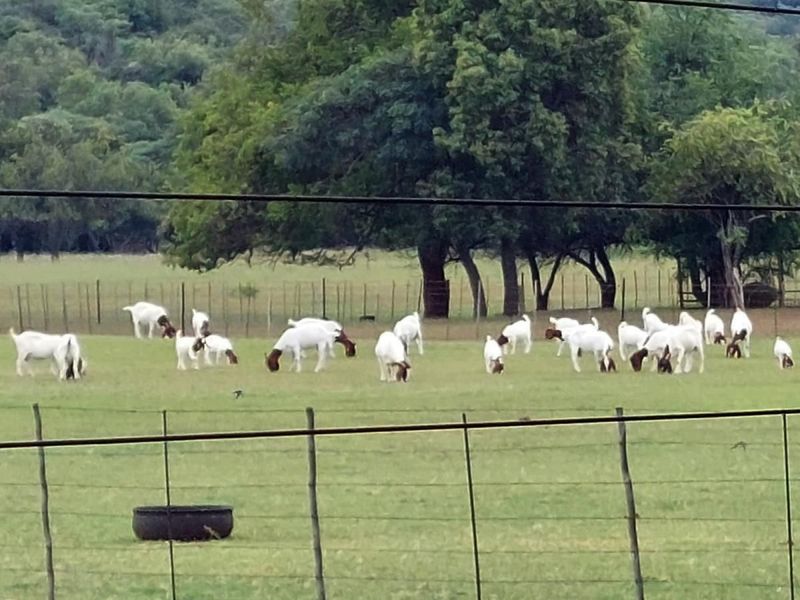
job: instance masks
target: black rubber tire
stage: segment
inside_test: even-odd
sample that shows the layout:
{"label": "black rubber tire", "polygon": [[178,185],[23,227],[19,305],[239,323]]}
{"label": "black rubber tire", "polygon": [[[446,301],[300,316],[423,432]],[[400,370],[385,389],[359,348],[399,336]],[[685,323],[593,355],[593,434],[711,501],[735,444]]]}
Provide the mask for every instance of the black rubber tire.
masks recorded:
{"label": "black rubber tire", "polygon": [[201,541],[226,538],[231,534],[234,524],[232,507],[223,505],[184,505],[171,507],[161,506],[141,506],[133,508],[133,531],[138,539],[147,540]]}

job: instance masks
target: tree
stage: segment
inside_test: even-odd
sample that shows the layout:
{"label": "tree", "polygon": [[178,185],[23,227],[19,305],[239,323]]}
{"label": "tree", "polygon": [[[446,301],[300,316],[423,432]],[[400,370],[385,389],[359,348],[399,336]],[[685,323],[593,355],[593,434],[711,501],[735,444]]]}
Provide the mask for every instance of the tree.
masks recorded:
{"label": "tree", "polygon": [[[800,147],[796,139],[800,131],[795,121],[787,120],[778,107],[758,104],[748,109],[720,109],[705,112],[675,132],[653,164],[650,186],[655,199],[672,202],[728,204],[791,204],[800,199]],[[673,240],[672,235],[661,237],[658,241],[662,247],[685,252],[687,242],[692,245],[709,272],[720,273],[728,299],[733,306],[745,307],[740,268],[749,244],[761,224],[776,226],[789,225],[787,216],[779,214],[770,216],[751,211],[708,210],[699,217],[691,217],[672,224],[670,230],[680,232]]]}

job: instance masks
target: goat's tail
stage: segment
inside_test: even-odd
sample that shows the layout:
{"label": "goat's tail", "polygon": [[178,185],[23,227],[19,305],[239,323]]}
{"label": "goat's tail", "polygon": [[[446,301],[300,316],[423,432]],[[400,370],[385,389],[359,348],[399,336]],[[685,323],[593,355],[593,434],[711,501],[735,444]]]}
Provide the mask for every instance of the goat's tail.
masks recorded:
{"label": "goat's tail", "polygon": [[10,327],[8,331],[9,334],[12,338],[16,336],[16,333],[13,327]]}
{"label": "goat's tail", "polygon": [[132,312],[133,306],[125,306],[121,309],[124,311]]}
{"label": "goat's tail", "polygon": [[417,319],[419,320],[420,317],[418,311],[414,311],[413,316]]}
{"label": "goat's tail", "polygon": [[523,320],[527,322],[530,322],[530,318],[525,314],[523,314],[522,317]]}
{"label": "goat's tail", "polygon": [[297,325],[297,321],[290,318],[289,318],[287,322],[288,326],[293,327],[294,327]]}

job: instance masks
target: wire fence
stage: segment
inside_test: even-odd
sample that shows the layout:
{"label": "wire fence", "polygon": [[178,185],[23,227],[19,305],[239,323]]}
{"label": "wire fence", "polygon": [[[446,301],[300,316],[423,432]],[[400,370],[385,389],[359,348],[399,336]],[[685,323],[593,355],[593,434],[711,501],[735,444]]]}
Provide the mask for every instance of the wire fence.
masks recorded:
{"label": "wire fence", "polygon": [[[756,598],[794,595],[792,510],[798,484],[791,471],[800,457],[800,438],[792,440],[800,410],[691,414],[647,414],[504,421],[465,421],[403,426],[334,427],[344,411],[319,411],[316,424],[302,411],[176,411],[167,413],[168,435],[161,428],[164,412],[152,410],[103,411],[105,441],[66,437],[76,431],[96,436],[86,417],[96,409],[52,407],[42,409],[43,442],[2,443],[0,511],[7,515],[0,558],[0,596],[33,598],[82,598],[119,597],[232,598],[479,597],[697,597]],[[207,542],[174,544],[172,567],[165,542],[138,542],[131,531],[132,508],[142,505],[165,505],[165,489],[170,488],[170,505],[220,504],[234,507],[235,523],[232,537]],[[225,434],[198,434],[206,416],[232,426]],[[42,565],[43,548],[52,547],[52,570]],[[52,538],[43,535],[43,520],[49,520]],[[21,405],[4,411],[31,411]]]}

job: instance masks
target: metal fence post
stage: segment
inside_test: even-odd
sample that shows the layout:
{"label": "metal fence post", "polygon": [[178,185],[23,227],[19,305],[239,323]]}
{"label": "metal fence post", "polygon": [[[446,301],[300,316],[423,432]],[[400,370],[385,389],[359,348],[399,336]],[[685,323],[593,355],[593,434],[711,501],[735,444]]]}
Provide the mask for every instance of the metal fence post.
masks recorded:
{"label": "metal fence post", "polygon": [[792,522],[791,503],[790,480],[788,440],[787,416],[785,412],[782,417],[784,465],[785,486],[786,508],[787,540],[788,561],[790,590],[790,599],[794,600],[795,596],[794,572],[793,559],[793,543]]}
{"label": "metal fence post", "polygon": [[[49,494],[46,471],[45,452],[44,448],[40,446],[38,449],[39,465],[39,475],[42,498],[41,508],[42,518],[43,533],[45,545],[45,564],[47,572],[48,586],[48,600],[55,600],[55,584],[54,573],[52,540],[49,516]],[[37,442],[43,440],[42,422],[38,403],[33,405],[33,409],[35,422],[35,434]]]}
{"label": "metal fence post", "polygon": [[623,419],[623,407],[616,407],[616,413],[618,424],[620,455],[620,463],[626,498],[628,528],[634,580],[637,600],[644,600],[644,590],[641,569],[636,520],[636,513],[633,487],[629,468],[627,452],[627,439],[626,424]]}
{"label": "metal fence post", "polygon": [[171,594],[172,600],[176,600],[176,589],[174,559],[174,548],[172,532],[171,497],[168,446],[167,437],[168,433],[167,416],[167,410],[162,410],[162,429],[164,438],[163,445],[165,488],[167,515],[167,529],[169,557],[171,586]]}
{"label": "metal fence post", "polygon": [[[315,437],[313,433],[308,435],[308,454],[309,476],[308,482],[309,502],[312,531],[315,566],[315,580],[318,600],[325,600],[326,596],[323,566],[323,559],[317,497],[317,473]],[[315,427],[314,409],[309,406],[306,410],[308,430],[313,431]]]}
{"label": "metal fence post", "polygon": [[622,294],[621,303],[620,318],[620,322],[625,321],[626,287],[626,280],[623,276],[622,285]]}
{"label": "metal fence post", "polygon": [[474,496],[474,492],[468,427],[466,414],[462,412],[462,422],[464,426],[463,430],[466,468],[469,498],[472,539],[472,546],[474,562],[476,591],[476,596],[477,600],[481,600],[481,585],[479,553]]}
{"label": "metal fence post", "polygon": [[180,289],[181,297],[180,295],[181,311],[181,328],[185,334],[186,331],[185,324],[186,307],[185,294],[185,282],[182,281]]}

